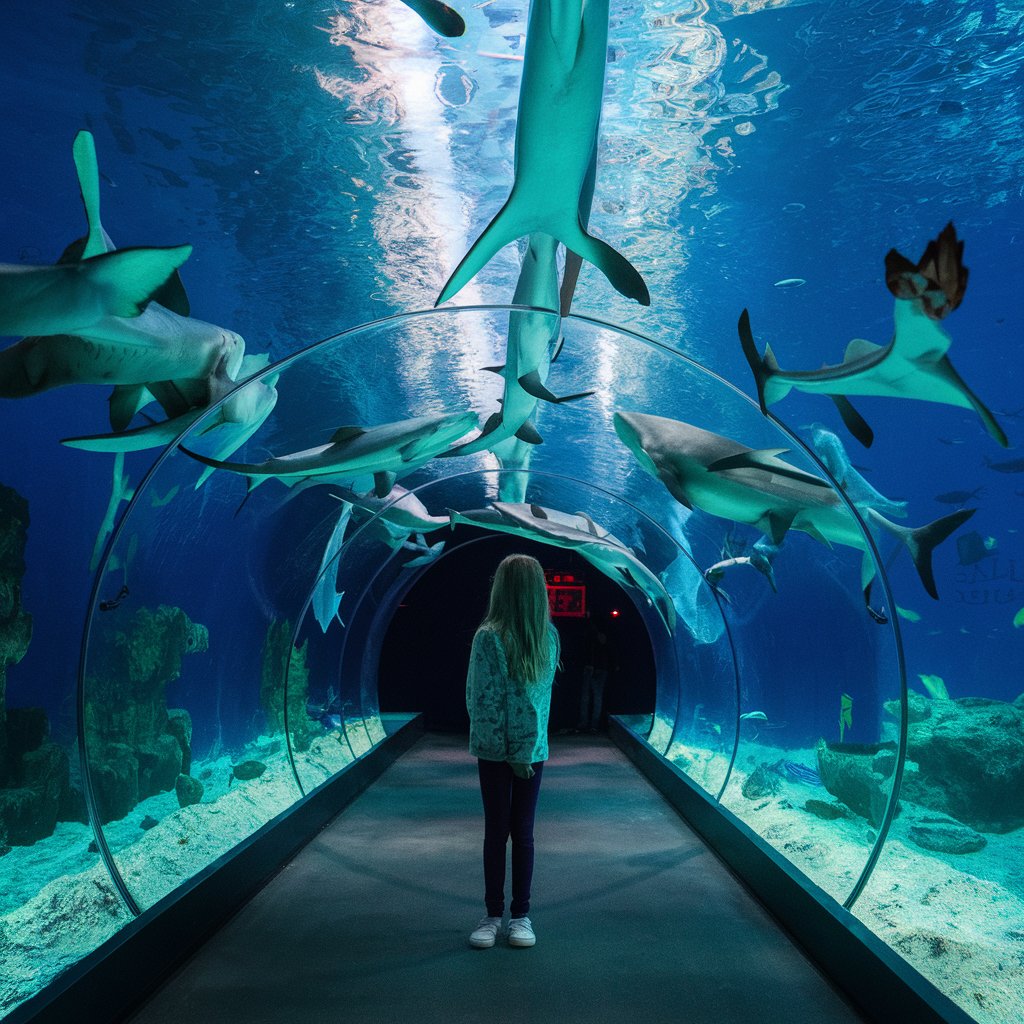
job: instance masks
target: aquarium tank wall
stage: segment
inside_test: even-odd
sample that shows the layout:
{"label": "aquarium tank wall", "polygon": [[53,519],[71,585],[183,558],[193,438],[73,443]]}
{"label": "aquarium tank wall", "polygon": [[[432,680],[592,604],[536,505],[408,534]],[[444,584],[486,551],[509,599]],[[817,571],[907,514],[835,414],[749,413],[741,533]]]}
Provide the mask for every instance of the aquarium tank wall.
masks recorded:
{"label": "aquarium tank wall", "polygon": [[[614,588],[645,641],[629,654],[642,696],[621,702],[628,727],[979,1022],[1004,1022],[1024,1015],[1024,592],[1022,406],[1024,40],[1020,10],[1007,0],[713,0],[536,0],[459,6],[379,0],[150,3],[15,2],[4,7],[0,405],[0,1015],[10,1012],[386,738],[395,626],[406,597],[456,557],[488,579],[495,535],[550,553],[549,566]],[[466,631],[431,631],[422,654],[463,644]],[[564,613],[580,596],[548,576]]]}

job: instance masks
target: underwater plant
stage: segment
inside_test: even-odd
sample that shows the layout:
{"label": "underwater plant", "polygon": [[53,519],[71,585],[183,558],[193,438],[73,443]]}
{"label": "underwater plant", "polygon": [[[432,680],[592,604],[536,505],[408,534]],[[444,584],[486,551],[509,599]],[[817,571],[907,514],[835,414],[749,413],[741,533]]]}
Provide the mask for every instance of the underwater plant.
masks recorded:
{"label": "underwater plant", "polygon": [[846,693],[842,693],[840,700],[840,712],[839,719],[840,741],[842,744],[844,737],[845,729],[852,727],[852,711],[853,701],[851,696]]}

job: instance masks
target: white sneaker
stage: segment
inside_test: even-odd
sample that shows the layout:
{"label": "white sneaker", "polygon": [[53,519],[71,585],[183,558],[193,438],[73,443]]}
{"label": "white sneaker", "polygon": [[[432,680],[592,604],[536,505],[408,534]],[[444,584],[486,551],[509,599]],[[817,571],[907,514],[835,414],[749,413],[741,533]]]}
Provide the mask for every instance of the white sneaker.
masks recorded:
{"label": "white sneaker", "polygon": [[494,946],[497,937],[501,929],[502,918],[487,916],[481,920],[469,938],[470,945],[475,948],[489,948]]}
{"label": "white sneaker", "polygon": [[532,947],[536,941],[536,937],[530,919],[526,916],[518,918],[512,918],[509,923],[508,940],[510,946],[519,947]]}

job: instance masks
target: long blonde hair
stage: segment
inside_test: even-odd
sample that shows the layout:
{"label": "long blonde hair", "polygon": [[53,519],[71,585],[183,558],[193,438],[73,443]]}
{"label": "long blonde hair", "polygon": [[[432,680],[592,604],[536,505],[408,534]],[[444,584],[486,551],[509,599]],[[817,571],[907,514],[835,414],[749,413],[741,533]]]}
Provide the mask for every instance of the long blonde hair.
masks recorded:
{"label": "long blonde hair", "polygon": [[554,661],[558,661],[558,637],[551,623],[543,569],[537,560],[525,554],[513,554],[506,557],[498,566],[493,580],[488,610],[481,626],[493,629],[499,634],[505,650],[509,673],[512,678],[524,682],[536,682],[549,670],[548,630],[554,631],[556,645]]}

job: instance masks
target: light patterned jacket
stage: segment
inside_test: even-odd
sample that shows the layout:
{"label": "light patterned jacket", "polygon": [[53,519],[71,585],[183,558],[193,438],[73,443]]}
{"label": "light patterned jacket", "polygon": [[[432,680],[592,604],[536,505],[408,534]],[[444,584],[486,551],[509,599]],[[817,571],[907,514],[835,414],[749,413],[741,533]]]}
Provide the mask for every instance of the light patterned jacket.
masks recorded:
{"label": "light patterned jacket", "polygon": [[470,721],[470,754],[485,760],[530,764],[548,759],[547,734],[553,677],[559,657],[559,637],[552,625],[548,635],[549,652],[548,669],[539,681],[526,683],[510,678],[504,647],[498,633],[489,627],[480,627],[474,636],[467,678],[466,700]]}

